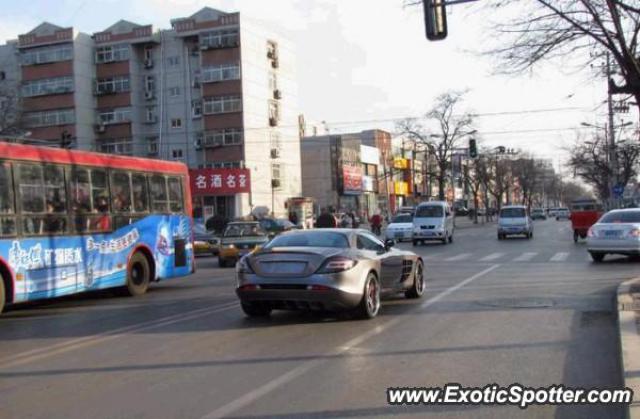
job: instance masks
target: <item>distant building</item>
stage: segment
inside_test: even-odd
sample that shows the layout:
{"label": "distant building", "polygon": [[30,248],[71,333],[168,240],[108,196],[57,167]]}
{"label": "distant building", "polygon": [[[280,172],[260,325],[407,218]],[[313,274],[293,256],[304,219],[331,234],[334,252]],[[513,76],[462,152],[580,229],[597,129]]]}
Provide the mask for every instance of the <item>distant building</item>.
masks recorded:
{"label": "distant building", "polygon": [[253,207],[266,207],[283,216],[286,198],[301,195],[297,95],[293,50],[287,40],[237,13],[227,13],[206,7],[191,16],[172,20],[170,30],[154,31],[151,25],[141,25],[123,20],[92,36],[46,23],[0,47],[0,84],[11,85],[21,94],[24,128],[31,132],[30,141],[58,146],[64,143],[73,148],[182,161],[192,168],[192,190],[197,217],[219,213],[231,217],[248,214]]}

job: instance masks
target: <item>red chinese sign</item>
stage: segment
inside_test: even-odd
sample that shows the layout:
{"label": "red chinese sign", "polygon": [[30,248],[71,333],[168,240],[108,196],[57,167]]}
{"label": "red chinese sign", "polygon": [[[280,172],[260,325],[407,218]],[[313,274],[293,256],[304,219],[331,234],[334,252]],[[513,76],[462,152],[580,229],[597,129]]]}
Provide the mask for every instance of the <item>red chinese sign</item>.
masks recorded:
{"label": "red chinese sign", "polygon": [[191,191],[193,196],[206,195],[231,195],[239,193],[246,193],[250,192],[250,169],[230,169],[195,169],[189,171]]}
{"label": "red chinese sign", "polygon": [[358,194],[362,193],[362,170],[360,167],[350,166],[343,166],[343,194]]}

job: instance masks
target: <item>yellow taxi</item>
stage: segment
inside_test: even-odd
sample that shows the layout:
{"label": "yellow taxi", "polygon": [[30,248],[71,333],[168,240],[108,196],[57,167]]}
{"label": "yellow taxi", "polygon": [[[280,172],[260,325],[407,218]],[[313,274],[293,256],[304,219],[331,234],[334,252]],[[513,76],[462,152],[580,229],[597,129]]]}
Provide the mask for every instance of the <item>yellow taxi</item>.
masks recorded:
{"label": "yellow taxi", "polygon": [[218,262],[220,267],[234,266],[241,257],[258,249],[269,241],[268,235],[262,228],[258,222],[250,221],[240,221],[238,222],[232,222],[227,225],[221,239],[218,257]]}

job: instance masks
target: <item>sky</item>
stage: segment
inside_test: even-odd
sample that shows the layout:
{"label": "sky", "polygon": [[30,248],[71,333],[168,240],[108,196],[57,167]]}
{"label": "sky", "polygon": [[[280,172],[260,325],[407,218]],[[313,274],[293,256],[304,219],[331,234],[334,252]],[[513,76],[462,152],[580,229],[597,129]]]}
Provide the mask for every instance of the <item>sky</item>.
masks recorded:
{"label": "sky", "polygon": [[[296,51],[299,107],[307,121],[324,122],[330,133],[338,133],[377,128],[394,131],[395,120],[407,117],[421,117],[432,105],[436,96],[449,90],[466,90],[465,102],[461,109],[477,113],[476,124],[481,145],[521,149],[551,160],[557,168],[566,156],[565,148],[574,142],[578,134],[591,135],[594,129],[582,127],[581,122],[604,125],[606,121],[606,84],[604,79],[595,77],[595,70],[561,62],[550,62],[520,75],[496,75],[501,65],[492,57],[481,54],[495,39],[487,24],[489,15],[481,2],[450,6],[448,10],[449,36],[445,41],[430,42],[425,39],[422,7],[404,7],[402,0],[34,0],[27,2],[0,0],[3,12],[0,22],[0,42],[27,32],[44,20],[62,26],[73,26],[76,30],[91,33],[103,30],[120,19],[154,25],[154,29],[169,28],[171,18],[188,16],[205,6],[229,12],[238,11],[282,33],[290,39]],[[624,120],[638,120],[630,115]]]}

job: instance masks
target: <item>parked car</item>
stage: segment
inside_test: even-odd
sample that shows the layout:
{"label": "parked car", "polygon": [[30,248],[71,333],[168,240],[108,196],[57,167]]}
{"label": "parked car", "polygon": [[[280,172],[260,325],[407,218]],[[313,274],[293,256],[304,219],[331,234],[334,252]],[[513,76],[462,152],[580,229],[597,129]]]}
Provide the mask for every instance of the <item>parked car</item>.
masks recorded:
{"label": "parked car", "polygon": [[604,215],[588,230],[587,237],[587,248],[594,262],[601,262],[607,254],[640,255],[640,209],[623,209],[609,211]]}
{"label": "parked car", "polygon": [[195,255],[218,255],[219,251],[220,242],[220,238],[216,237],[212,232],[207,231],[205,227],[201,224],[197,224],[193,226],[194,238],[193,247]]}
{"label": "parked car", "polygon": [[570,212],[568,208],[558,208],[555,212],[555,216],[557,221],[562,220],[569,220],[570,218]]}
{"label": "parked car", "polygon": [[412,215],[414,215],[415,211],[416,208],[413,206],[401,206],[397,211],[396,215],[397,214],[402,213],[409,213]]}
{"label": "parked car", "polygon": [[416,209],[413,221],[413,227],[412,242],[414,246],[429,240],[438,240],[445,244],[453,242],[454,226],[454,218],[451,210],[449,206],[446,202],[438,201],[432,201],[420,203]]}
{"label": "parked car", "polygon": [[551,217],[555,217],[558,210],[558,208],[549,208],[548,211],[548,216]]}
{"label": "parked car", "polygon": [[275,235],[292,229],[301,228],[291,223],[288,219],[282,218],[264,218],[259,221],[261,228],[269,234],[271,233]]}
{"label": "parked car", "polygon": [[362,318],[373,318],[379,313],[381,293],[390,292],[404,292],[407,298],[420,298],[425,290],[424,268],[422,259],[413,252],[400,250],[393,247],[393,241],[382,242],[368,231],[360,229],[324,229],[320,230],[301,230],[286,232],[276,237],[261,249],[242,258],[236,266],[237,284],[236,293],[247,316],[268,316],[273,309],[331,311],[354,310]]}
{"label": "parked car", "polygon": [[547,216],[543,208],[535,208],[531,210],[531,219],[536,220],[536,219],[545,220],[547,219]]}
{"label": "parked car", "polygon": [[241,221],[239,222],[231,222],[226,227],[221,240],[218,261],[220,267],[234,266],[239,259],[243,256],[266,244],[269,240],[267,233],[261,227],[258,221]]}
{"label": "parked car", "polygon": [[399,241],[412,239],[413,223],[413,216],[409,213],[398,213],[391,221],[391,223],[386,227],[385,232],[385,238],[389,240],[395,240]]}
{"label": "parked car", "polygon": [[498,220],[497,235],[499,240],[505,239],[508,235],[524,235],[530,240],[533,236],[533,224],[527,213],[527,207],[520,205],[503,206],[500,211]]}

